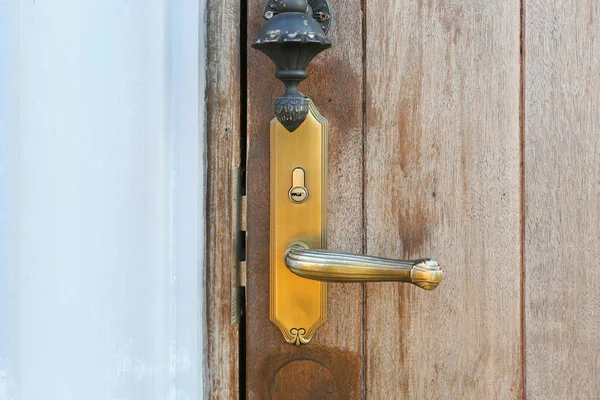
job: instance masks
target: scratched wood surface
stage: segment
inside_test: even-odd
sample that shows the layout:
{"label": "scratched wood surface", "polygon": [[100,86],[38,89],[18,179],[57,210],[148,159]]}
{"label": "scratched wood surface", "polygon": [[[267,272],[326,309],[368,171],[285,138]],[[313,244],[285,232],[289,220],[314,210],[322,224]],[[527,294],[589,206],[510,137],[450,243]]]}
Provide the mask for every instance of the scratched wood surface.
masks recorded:
{"label": "scratched wood surface", "polygon": [[558,3],[541,0],[527,0],[525,4],[525,127],[524,136],[525,164],[525,252],[526,278],[525,293],[526,387],[528,397],[534,399],[600,399],[600,289],[600,123],[600,24],[599,20],[600,3],[596,1],[567,1]]}
{"label": "scratched wood surface", "polygon": [[233,249],[231,236],[232,218],[232,167],[240,164],[240,89],[239,28],[240,14],[238,1],[228,0],[207,0],[207,7],[207,60],[207,172],[206,254],[207,326],[207,365],[206,386],[210,399],[237,399],[239,395],[239,326],[231,323],[231,274]]}
{"label": "scratched wood surface", "polygon": [[[600,327],[599,270],[596,263],[600,252],[600,136],[600,64],[598,3],[580,0],[556,4],[544,0],[516,1],[476,1],[467,6],[456,0],[424,2],[366,2],[364,15],[358,0],[350,5],[333,3],[336,18],[331,36],[335,47],[321,55],[311,66],[311,77],[301,86],[331,122],[330,145],[329,248],[396,258],[435,257],[447,273],[440,290],[428,293],[403,284],[330,285],[329,320],[310,345],[298,349],[282,342],[281,335],[268,319],[268,285],[269,161],[268,126],[274,100],[283,88],[273,77],[274,68],[264,56],[250,49],[248,63],[248,169],[248,279],[247,398],[317,398],[331,388],[330,398],[476,398],[598,398],[600,394],[600,347],[595,337]],[[252,0],[249,5],[249,40],[259,32],[263,0]]]}
{"label": "scratched wood surface", "polygon": [[[283,85],[274,78],[275,69],[268,58],[254,49],[248,49],[248,184],[247,282],[247,394],[249,399],[277,398],[288,399],[311,399],[320,398],[353,399],[361,397],[362,383],[362,288],[361,284],[343,285],[329,285],[328,322],[321,328],[308,346],[297,347],[287,344],[279,331],[269,320],[269,123],[274,114],[273,109],[274,100],[284,92]],[[361,1],[357,0],[331,0],[336,19],[329,35],[335,46],[314,59],[309,69],[310,76],[300,86],[301,91],[312,98],[322,114],[329,120],[329,203],[328,236],[329,248],[360,253],[362,249],[362,133],[363,69]],[[263,0],[250,0],[249,5],[249,43],[257,36],[262,24]]]}
{"label": "scratched wood surface", "polygon": [[505,0],[464,2],[457,0],[418,2],[388,0],[367,3],[366,44],[365,221],[366,252],[372,255],[409,259],[427,256],[438,260],[447,274],[438,290],[429,292],[403,284],[368,284],[366,290],[366,386],[368,399],[472,399],[519,398],[522,394],[520,271],[520,166],[519,103],[520,74],[519,61],[520,14],[518,2]]}

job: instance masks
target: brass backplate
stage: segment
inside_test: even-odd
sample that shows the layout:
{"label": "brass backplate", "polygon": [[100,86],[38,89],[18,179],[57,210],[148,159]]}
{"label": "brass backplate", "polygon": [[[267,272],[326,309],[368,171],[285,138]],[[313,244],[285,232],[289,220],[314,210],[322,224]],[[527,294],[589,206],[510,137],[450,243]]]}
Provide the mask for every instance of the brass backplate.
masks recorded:
{"label": "brass backplate", "polygon": [[[276,118],[271,122],[270,131],[270,208],[271,212],[270,229],[270,290],[270,318],[280,329],[287,342],[299,345],[307,343],[311,340],[317,328],[327,320],[327,283],[298,277],[288,269],[284,261],[286,248],[294,242],[303,242],[314,249],[326,249],[327,217],[327,144],[328,125],[327,120],[320,115],[313,103],[309,100],[309,112],[305,121],[293,132],[289,132]],[[304,186],[309,193],[305,202],[297,203],[291,200],[290,190],[294,187],[293,173],[298,167],[304,171]]]}

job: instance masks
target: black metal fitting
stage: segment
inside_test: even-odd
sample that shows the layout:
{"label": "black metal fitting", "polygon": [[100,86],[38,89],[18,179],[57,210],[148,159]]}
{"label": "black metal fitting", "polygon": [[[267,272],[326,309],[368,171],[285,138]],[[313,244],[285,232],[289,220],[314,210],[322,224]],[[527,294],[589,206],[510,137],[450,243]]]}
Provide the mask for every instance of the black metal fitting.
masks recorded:
{"label": "black metal fitting", "polygon": [[275,101],[275,113],[277,118],[285,128],[291,132],[297,129],[306,118],[308,111],[308,98],[301,94],[298,89],[298,84],[308,76],[307,67],[311,60],[322,51],[332,46],[326,34],[331,22],[331,17],[329,5],[326,0],[268,0],[265,9],[264,15],[266,22],[257,39],[252,43],[252,47],[263,52],[272,60],[276,67],[276,77],[283,82],[286,88],[285,93]]}

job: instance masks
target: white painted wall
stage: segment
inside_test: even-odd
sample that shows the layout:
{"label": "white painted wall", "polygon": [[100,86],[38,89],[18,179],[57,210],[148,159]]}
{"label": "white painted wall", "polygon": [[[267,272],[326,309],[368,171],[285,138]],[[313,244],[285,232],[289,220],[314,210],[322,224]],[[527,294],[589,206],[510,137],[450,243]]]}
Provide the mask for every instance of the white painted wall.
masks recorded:
{"label": "white painted wall", "polygon": [[202,399],[203,322],[204,98],[204,0],[0,0],[0,400],[83,400],[106,399],[133,400]]}

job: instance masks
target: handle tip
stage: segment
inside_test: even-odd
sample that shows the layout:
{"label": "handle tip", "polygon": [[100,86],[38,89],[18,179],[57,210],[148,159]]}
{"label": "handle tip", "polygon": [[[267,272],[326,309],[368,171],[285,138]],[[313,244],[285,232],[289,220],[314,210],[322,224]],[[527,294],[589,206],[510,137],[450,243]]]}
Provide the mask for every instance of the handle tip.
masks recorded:
{"label": "handle tip", "polygon": [[437,262],[433,260],[425,259],[413,266],[410,274],[412,283],[425,290],[430,291],[436,289],[443,279],[444,274]]}

